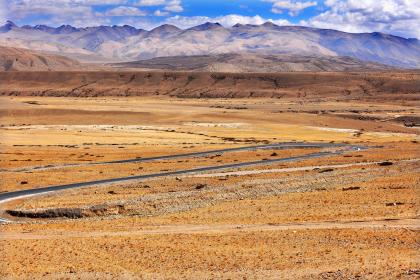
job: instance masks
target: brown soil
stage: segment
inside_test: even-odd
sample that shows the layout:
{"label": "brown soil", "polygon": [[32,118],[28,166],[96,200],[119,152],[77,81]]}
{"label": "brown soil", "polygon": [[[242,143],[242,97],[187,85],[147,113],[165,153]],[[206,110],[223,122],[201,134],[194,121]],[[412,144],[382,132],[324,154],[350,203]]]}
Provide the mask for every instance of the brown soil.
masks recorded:
{"label": "brown soil", "polygon": [[[1,215],[16,222],[0,225],[0,279],[353,279],[417,279],[420,273],[419,242],[419,132],[417,127],[405,126],[399,117],[406,116],[415,121],[420,113],[416,102],[409,99],[419,94],[378,93],[369,101],[358,98],[344,100],[331,90],[327,98],[295,98],[293,93],[280,99],[257,98],[227,99],[189,99],[162,97],[106,97],[102,98],[50,97],[0,97],[0,160],[1,190],[7,191],[89,180],[144,174],[160,171],[274,158],[313,152],[320,149],[247,151],[215,156],[144,163],[115,164],[106,166],[85,164],[105,161],[173,154],[287,141],[336,142],[363,145],[370,148],[331,157],[222,171],[70,190],[1,204],[0,209],[16,216]],[[22,88],[24,94],[33,94],[46,84],[36,83],[34,79]],[[61,167],[68,162],[80,165],[70,167]],[[64,74],[63,86],[72,75]],[[73,76],[75,81],[85,75],[80,73]],[[319,88],[328,88],[326,83]]]}
{"label": "brown soil", "polygon": [[74,70],[78,70],[82,69],[81,64],[77,61],[63,56],[47,54],[29,50],[25,49],[8,47],[0,46],[0,71],[46,71],[59,70],[63,71]]}
{"label": "brown soil", "polygon": [[171,72],[103,72],[0,72],[0,94],[11,96],[27,95],[34,96],[66,96],[70,97],[127,96],[164,95],[178,97],[207,98],[224,98],[269,97],[273,98],[296,97],[302,100],[332,97],[342,100],[352,100],[356,99],[371,100],[414,100],[419,98],[420,86],[420,72],[392,72],[352,73],[298,73],[256,74],[224,73],[193,73]]}

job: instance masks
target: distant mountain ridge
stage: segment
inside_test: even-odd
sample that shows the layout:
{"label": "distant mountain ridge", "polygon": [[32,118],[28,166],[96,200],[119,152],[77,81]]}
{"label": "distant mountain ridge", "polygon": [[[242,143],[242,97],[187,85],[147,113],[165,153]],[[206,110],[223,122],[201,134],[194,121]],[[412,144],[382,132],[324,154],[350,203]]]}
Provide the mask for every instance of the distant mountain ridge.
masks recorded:
{"label": "distant mountain ridge", "polygon": [[206,23],[186,29],[181,29],[175,26],[167,24],[155,28],[149,31],[127,25],[121,26],[104,26],[77,28],[70,25],[64,25],[54,28],[46,25],[26,26],[20,27],[10,21],[0,27],[0,45],[23,48],[63,55],[79,59],[83,61],[88,60],[110,62],[136,61],[158,57],[212,55],[239,53],[252,53],[260,55],[281,55],[315,57],[349,57],[367,62],[372,62],[407,68],[420,68],[420,41],[414,38],[408,39],[400,37],[376,32],[370,33],[348,33],[335,30],[296,26],[279,26],[269,22],[260,25],[238,24],[228,28],[216,23]]}
{"label": "distant mountain ridge", "polygon": [[126,69],[159,70],[184,71],[213,72],[246,73],[253,73],[262,72],[266,73],[287,72],[294,72],[309,71],[314,72],[327,71],[331,72],[338,71],[381,71],[394,69],[392,67],[376,63],[364,62],[360,60],[348,57],[326,56],[319,57],[315,56],[279,55],[267,55],[243,53],[233,53],[231,54],[203,55],[193,56],[158,57],[147,60],[110,64],[109,66]]}

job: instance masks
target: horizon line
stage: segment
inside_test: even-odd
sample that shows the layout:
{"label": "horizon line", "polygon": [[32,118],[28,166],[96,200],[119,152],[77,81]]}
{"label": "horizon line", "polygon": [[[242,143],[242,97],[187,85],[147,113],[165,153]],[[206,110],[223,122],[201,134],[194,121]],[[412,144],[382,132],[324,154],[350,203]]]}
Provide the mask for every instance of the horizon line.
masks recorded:
{"label": "horizon line", "polygon": [[23,25],[18,25],[11,20],[6,20],[4,24],[0,26],[0,27],[5,26],[8,24],[11,24],[19,28],[43,26],[56,29],[62,27],[68,26],[77,29],[82,29],[104,27],[131,27],[137,30],[141,30],[149,32],[163,26],[172,26],[177,28],[181,30],[187,30],[192,29],[196,27],[208,24],[217,24],[226,29],[233,28],[238,25],[243,26],[255,26],[253,27],[261,26],[269,24],[278,27],[299,27],[311,29],[322,30],[327,30],[351,34],[380,34],[402,38],[409,40],[419,40],[418,38],[412,37],[405,37],[388,33],[381,32],[377,31],[367,32],[352,32],[342,31],[337,29],[325,28],[320,28],[302,25],[293,24],[287,25],[280,25],[273,22],[269,20],[261,24],[245,24],[237,23],[231,26],[225,26],[218,22],[213,22],[209,21],[187,28],[181,28],[173,24],[168,23],[164,23],[153,28],[149,30],[148,29],[140,28],[128,24],[120,25],[96,25],[80,27],[69,24],[62,24],[58,26],[53,26],[46,24],[41,24],[31,25],[27,24]]}

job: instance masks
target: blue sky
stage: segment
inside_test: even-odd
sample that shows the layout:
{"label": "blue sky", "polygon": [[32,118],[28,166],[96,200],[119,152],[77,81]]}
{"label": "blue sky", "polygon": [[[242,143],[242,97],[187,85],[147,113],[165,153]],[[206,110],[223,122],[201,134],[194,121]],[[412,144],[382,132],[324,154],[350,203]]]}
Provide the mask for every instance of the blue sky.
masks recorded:
{"label": "blue sky", "polygon": [[376,31],[393,34],[405,37],[420,37],[420,0],[101,0],[0,0],[0,21],[11,20],[19,25],[30,24],[28,25],[44,24],[54,26],[69,24],[76,26],[115,25],[128,24],[139,28],[150,29],[164,23],[170,23],[185,28],[208,21],[221,23],[226,26],[242,23],[260,24],[266,21],[271,21],[280,25],[302,25],[315,27],[336,29],[349,32],[371,32]]}

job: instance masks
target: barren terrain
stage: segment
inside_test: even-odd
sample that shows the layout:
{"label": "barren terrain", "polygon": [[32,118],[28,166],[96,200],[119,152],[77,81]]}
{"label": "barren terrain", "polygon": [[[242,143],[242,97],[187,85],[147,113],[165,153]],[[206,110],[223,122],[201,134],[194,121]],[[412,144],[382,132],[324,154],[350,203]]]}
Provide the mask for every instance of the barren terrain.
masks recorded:
{"label": "barren terrain", "polygon": [[[0,204],[1,218],[9,221],[0,225],[0,279],[417,279],[420,274],[419,212],[420,158],[419,145],[419,78],[417,73],[382,73],[220,74],[216,78],[209,73],[97,72],[72,73],[23,72],[19,73],[0,73],[0,126],[0,195],[10,192],[58,185],[257,161],[265,164],[97,185],[11,200]],[[324,147],[248,149],[146,161],[146,158],[270,144],[277,143],[322,143]],[[312,153],[328,153],[325,157],[276,162],[270,160],[308,155]]]}
{"label": "barren terrain", "polygon": [[[277,99],[295,98],[294,101],[352,101],[363,100],[375,103],[377,100],[390,101],[396,104],[402,104],[419,100],[420,76],[419,71],[405,72],[305,72],[293,73],[237,73],[183,72],[157,72],[123,71],[119,72],[105,71],[73,72],[33,72],[0,72],[0,95],[9,96],[50,96],[73,97],[98,97],[111,96],[120,97],[143,96],[166,96],[182,98],[258,98],[267,97]],[[233,106],[227,105],[232,109],[242,109],[240,105]],[[132,112],[119,111],[115,114],[128,114]],[[315,107],[312,112],[322,111]],[[292,110],[284,106],[282,110]]]}
{"label": "barren terrain", "polygon": [[183,71],[197,71],[220,72],[243,73],[262,72],[266,73],[287,72],[312,71],[378,71],[391,70],[392,67],[382,64],[363,61],[349,57],[323,56],[318,56],[314,55],[310,56],[294,55],[275,55],[244,53],[227,53],[229,54],[186,56],[180,56],[158,57],[150,59],[128,62],[108,64],[115,68],[129,69],[160,70]]}
{"label": "barren terrain", "polygon": [[29,50],[11,47],[0,46],[0,71],[37,71],[68,70],[78,70],[83,69],[81,65],[78,61],[68,58],[64,56],[47,54]]}

